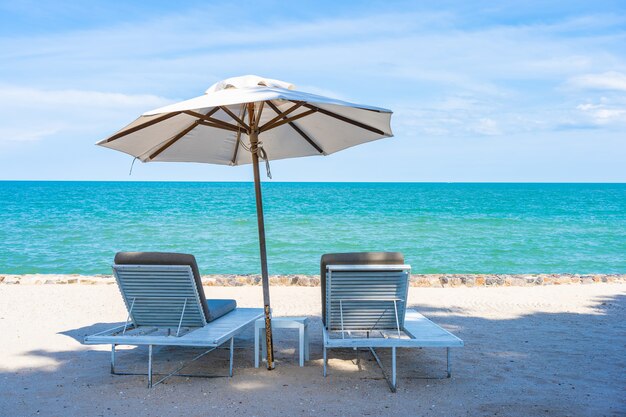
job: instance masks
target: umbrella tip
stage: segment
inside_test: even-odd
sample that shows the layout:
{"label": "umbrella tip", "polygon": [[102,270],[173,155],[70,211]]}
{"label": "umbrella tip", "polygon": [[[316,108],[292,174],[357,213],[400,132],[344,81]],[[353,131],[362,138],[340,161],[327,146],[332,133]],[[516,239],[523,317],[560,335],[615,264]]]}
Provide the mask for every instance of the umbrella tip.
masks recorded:
{"label": "umbrella tip", "polygon": [[295,89],[295,85],[284,81],[272,79],[255,75],[244,75],[246,76],[233,77],[220,81],[214,84],[205,91],[205,94],[214,93],[223,90],[231,89],[256,88],[279,88],[292,90]]}

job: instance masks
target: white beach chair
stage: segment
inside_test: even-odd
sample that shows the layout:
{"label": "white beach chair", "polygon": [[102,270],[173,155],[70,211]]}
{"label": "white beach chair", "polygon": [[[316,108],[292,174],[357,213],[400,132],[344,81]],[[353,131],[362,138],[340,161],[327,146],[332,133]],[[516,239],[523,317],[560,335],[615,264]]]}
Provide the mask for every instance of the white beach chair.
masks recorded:
{"label": "white beach chair", "polygon": [[[113,272],[128,311],[128,316],[125,324],[85,338],[85,344],[111,344],[111,373],[118,375],[138,375],[134,373],[117,372],[115,368],[115,350],[117,345],[148,346],[148,369],[147,374],[149,388],[172,376],[184,376],[177,373],[189,364],[230,340],[230,351],[229,376],[232,376],[234,337],[263,315],[263,308],[237,308],[235,300],[206,300],[204,294],[198,269],[195,259],[192,255],[154,252],[121,252],[116,255]],[[201,354],[153,384],[152,355],[153,346],[172,346],[209,348]],[[184,375],[188,376],[212,376],[206,375]]]}
{"label": "white beach chair", "polygon": [[[446,347],[447,356],[447,377],[451,376],[450,347],[463,347],[463,341],[414,310],[406,308],[410,270],[410,266],[404,264],[403,254],[387,252],[367,252],[365,253],[343,253],[323,255],[321,259],[323,326],[323,375],[327,376],[327,350],[335,348],[368,348],[381,368],[392,392],[396,391],[397,386],[396,369],[396,348]],[[391,348],[392,358],[392,372],[389,378],[374,348]]]}

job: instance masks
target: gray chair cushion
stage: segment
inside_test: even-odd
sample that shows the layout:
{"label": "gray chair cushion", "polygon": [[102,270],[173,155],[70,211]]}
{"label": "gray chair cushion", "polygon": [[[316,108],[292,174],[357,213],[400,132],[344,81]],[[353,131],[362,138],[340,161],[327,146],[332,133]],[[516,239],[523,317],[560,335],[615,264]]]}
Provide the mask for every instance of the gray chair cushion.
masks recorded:
{"label": "gray chair cushion", "polygon": [[325,325],[326,309],[326,269],[327,265],[370,265],[374,264],[393,265],[404,264],[404,257],[402,253],[396,252],[358,252],[356,253],[335,253],[325,254],[321,257],[320,268],[320,272],[322,303],[322,320]]}
{"label": "gray chair cushion", "polygon": [[114,264],[125,265],[187,265],[191,267],[193,275],[201,302],[202,308],[206,321],[210,322],[236,308],[236,300],[210,300],[213,301],[225,301],[227,305],[232,305],[232,308],[228,309],[220,304],[216,305],[218,312],[212,312],[210,306],[208,306],[202,284],[200,273],[194,256],[190,254],[159,252],[119,252],[115,255]]}

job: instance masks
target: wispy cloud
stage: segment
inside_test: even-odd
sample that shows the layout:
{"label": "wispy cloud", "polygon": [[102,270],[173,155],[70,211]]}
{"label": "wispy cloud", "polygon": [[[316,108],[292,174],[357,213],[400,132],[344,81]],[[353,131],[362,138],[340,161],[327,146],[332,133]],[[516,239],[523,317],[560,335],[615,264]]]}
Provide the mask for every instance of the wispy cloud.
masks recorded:
{"label": "wispy cloud", "polygon": [[609,71],[604,73],[594,74],[586,74],[570,78],[567,84],[572,87],[583,89],[611,90],[620,91],[626,91],[626,74],[615,71]]}
{"label": "wispy cloud", "polygon": [[156,11],[143,18],[141,14],[125,13],[123,19],[110,15],[106,24],[80,25],[37,33],[24,30],[16,34],[0,31],[0,108],[3,119],[0,140],[52,139],[79,132],[92,143],[145,111],[171,102],[201,94],[209,85],[225,77],[251,73],[283,79],[311,92],[394,109],[393,125],[398,138],[430,137],[457,140],[476,137],[505,141],[512,135],[533,135],[592,128],[610,134],[623,127],[626,105],[618,99],[626,90],[626,14],[603,8],[589,13],[590,6],[584,2],[551,7],[548,18],[540,14],[540,7],[523,5],[462,7],[450,5],[446,10],[407,2],[380,10],[366,7],[307,18],[293,11],[260,19],[259,9],[244,12],[234,3]]}
{"label": "wispy cloud", "polygon": [[0,111],[7,120],[0,129],[0,141],[29,141],[73,133],[93,133],[94,129],[102,129],[124,120],[128,120],[147,109],[169,104],[170,100],[152,95],[137,95],[75,90],[45,90],[26,87],[0,85]]}
{"label": "wispy cloud", "polygon": [[591,123],[602,126],[612,124],[619,124],[623,125],[626,124],[626,102],[620,105],[603,100],[606,102],[596,104],[592,103],[587,103],[581,104],[576,107],[585,118],[588,118]]}
{"label": "wispy cloud", "polygon": [[[548,24],[499,25],[465,28],[458,26],[458,18],[450,13],[409,12],[347,18],[321,19],[308,22],[289,21],[267,25],[249,23],[245,26],[227,26],[210,14],[177,14],[134,24],[125,23],[111,28],[75,31],[51,35],[0,40],[0,55],[17,71],[24,71],[25,75],[60,87],[79,86],[82,90],[62,89],[55,92],[22,91],[18,94],[35,95],[42,102],[52,100],[69,107],[98,106],[117,102],[127,109],[145,106],[139,113],[168,99],[144,93],[154,91],[173,100],[199,94],[206,86],[224,76],[256,71],[273,77],[277,66],[285,78],[313,92],[362,102],[379,98],[385,106],[397,105],[397,126],[420,124],[422,133],[438,135],[499,135],[536,128],[549,129],[563,124],[563,119],[580,118],[571,91],[564,95],[558,90],[562,84],[578,89],[621,89],[626,87],[626,76],[616,71],[590,72],[626,64],[623,57],[607,52],[624,37],[620,32],[593,34],[594,30],[624,22],[623,18],[602,15],[568,19]],[[5,88],[0,99],[12,99]],[[103,92],[86,90],[96,84]],[[607,125],[617,118],[606,116]]]}
{"label": "wispy cloud", "polygon": [[20,128],[17,127],[7,128],[0,127],[0,142],[12,142],[33,141],[43,139],[43,138],[53,136],[63,131],[65,126],[61,125],[55,125],[52,123],[47,126],[42,126],[34,129],[27,126]]}
{"label": "wispy cloud", "polygon": [[96,91],[74,90],[45,90],[26,87],[8,86],[4,86],[0,85],[0,102],[20,106],[30,106],[34,107],[55,106],[51,108],[57,109],[66,106],[69,108],[90,106],[111,108],[147,106],[146,105],[158,106],[170,102],[166,98],[148,94],[133,95],[118,93],[109,93]]}

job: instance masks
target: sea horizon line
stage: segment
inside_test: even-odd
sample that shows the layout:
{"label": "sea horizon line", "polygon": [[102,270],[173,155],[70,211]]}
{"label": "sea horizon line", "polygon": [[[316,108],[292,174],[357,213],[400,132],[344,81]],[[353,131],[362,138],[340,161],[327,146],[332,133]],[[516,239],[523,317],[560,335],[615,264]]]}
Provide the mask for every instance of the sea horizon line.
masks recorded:
{"label": "sea horizon line", "polygon": [[[586,185],[601,185],[605,184],[616,185],[626,185],[626,182],[616,181],[605,181],[601,182],[595,181],[310,181],[306,180],[302,181],[284,181],[264,180],[263,184],[295,184],[299,183],[310,184],[519,184],[521,185],[526,184],[530,185],[534,184],[541,185],[575,185],[579,184]],[[40,182],[51,183],[213,183],[236,184],[254,184],[253,180],[248,181],[222,180],[155,180],[151,179],[141,180],[84,180],[62,179],[0,179],[0,183],[36,183]]]}

